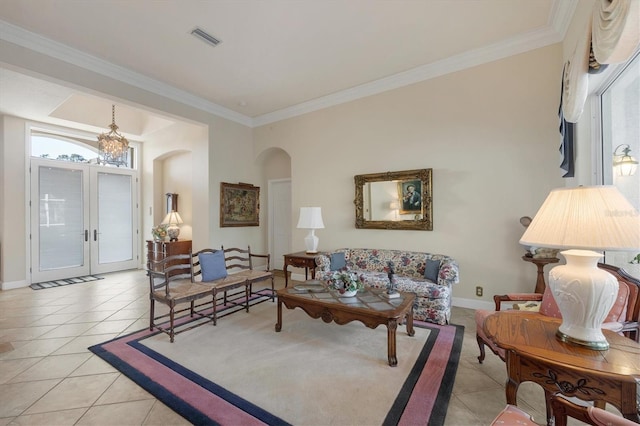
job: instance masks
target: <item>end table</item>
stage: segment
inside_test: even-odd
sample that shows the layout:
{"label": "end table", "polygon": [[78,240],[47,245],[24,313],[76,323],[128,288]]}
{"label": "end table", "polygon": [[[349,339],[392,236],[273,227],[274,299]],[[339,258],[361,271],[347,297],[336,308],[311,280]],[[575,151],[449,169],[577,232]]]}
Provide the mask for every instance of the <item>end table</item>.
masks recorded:
{"label": "end table", "polygon": [[288,287],[288,274],[287,269],[289,265],[295,267],[305,268],[305,280],[308,280],[308,270],[311,269],[312,273],[312,279],[315,279],[315,268],[316,270],[315,258],[319,253],[308,254],[304,251],[300,251],[302,252],[298,252],[284,255],[284,265],[283,270],[285,277],[285,288]]}

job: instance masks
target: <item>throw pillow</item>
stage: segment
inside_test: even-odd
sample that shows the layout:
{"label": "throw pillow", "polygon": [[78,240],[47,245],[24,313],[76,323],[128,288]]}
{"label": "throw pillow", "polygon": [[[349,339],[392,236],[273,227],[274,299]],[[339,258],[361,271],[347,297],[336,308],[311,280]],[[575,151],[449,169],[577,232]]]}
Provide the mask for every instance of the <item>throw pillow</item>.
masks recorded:
{"label": "throw pillow", "polygon": [[551,291],[549,287],[550,286],[546,286],[541,303],[539,311],[542,315],[555,318],[562,318],[559,308]]}
{"label": "throw pillow", "polygon": [[342,269],[346,267],[346,262],[345,253],[343,252],[335,252],[337,253],[332,253],[330,256],[330,270],[334,271]]}
{"label": "throw pillow", "polygon": [[215,252],[210,252],[200,253],[198,257],[202,274],[202,281],[205,282],[214,281],[218,279],[225,278],[227,273],[223,250],[220,250]]}
{"label": "throw pillow", "polygon": [[425,263],[425,267],[424,278],[425,278],[437,284],[440,265],[440,260],[426,259]]}

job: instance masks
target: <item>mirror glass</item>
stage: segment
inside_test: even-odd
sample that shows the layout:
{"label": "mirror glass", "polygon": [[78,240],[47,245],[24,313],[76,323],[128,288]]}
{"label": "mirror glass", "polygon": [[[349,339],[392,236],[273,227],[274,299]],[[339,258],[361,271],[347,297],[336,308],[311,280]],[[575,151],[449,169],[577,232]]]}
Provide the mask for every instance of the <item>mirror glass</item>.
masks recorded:
{"label": "mirror glass", "polygon": [[355,186],[356,228],[385,229],[432,230],[432,169],[418,169],[396,172],[389,172],[360,175],[355,176]]}

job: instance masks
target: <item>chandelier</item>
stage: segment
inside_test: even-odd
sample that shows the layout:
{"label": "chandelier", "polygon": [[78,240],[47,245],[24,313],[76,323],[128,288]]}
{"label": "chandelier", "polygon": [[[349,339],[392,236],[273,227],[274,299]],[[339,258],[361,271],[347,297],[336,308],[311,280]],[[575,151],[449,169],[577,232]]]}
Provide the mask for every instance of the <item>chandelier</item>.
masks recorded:
{"label": "chandelier", "polygon": [[112,124],[108,127],[112,130],[108,133],[103,133],[98,136],[99,161],[104,164],[109,164],[118,166],[123,165],[128,165],[128,158],[129,144],[128,140],[117,131],[118,127],[115,123],[115,105],[112,105]]}

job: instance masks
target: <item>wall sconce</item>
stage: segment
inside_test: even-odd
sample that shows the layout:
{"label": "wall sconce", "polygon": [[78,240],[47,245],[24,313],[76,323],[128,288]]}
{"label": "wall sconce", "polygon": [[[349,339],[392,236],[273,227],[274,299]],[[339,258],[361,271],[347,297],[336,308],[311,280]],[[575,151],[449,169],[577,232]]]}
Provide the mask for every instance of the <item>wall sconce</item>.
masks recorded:
{"label": "wall sconce", "polygon": [[[613,154],[614,159],[613,166],[619,176],[631,176],[635,174],[638,165],[638,161],[628,154],[631,152],[629,144],[621,144],[616,147]],[[622,148],[622,153],[617,152]]]}
{"label": "wall sconce", "polygon": [[306,253],[317,253],[317,250],[319,239],[314,233],[315,229],[322,229],[324,226],[321,214],[321,207],[301,207],[300,212],[299,221],[296,228],[306,229],[310,229],[309,233],[305,238]]}

